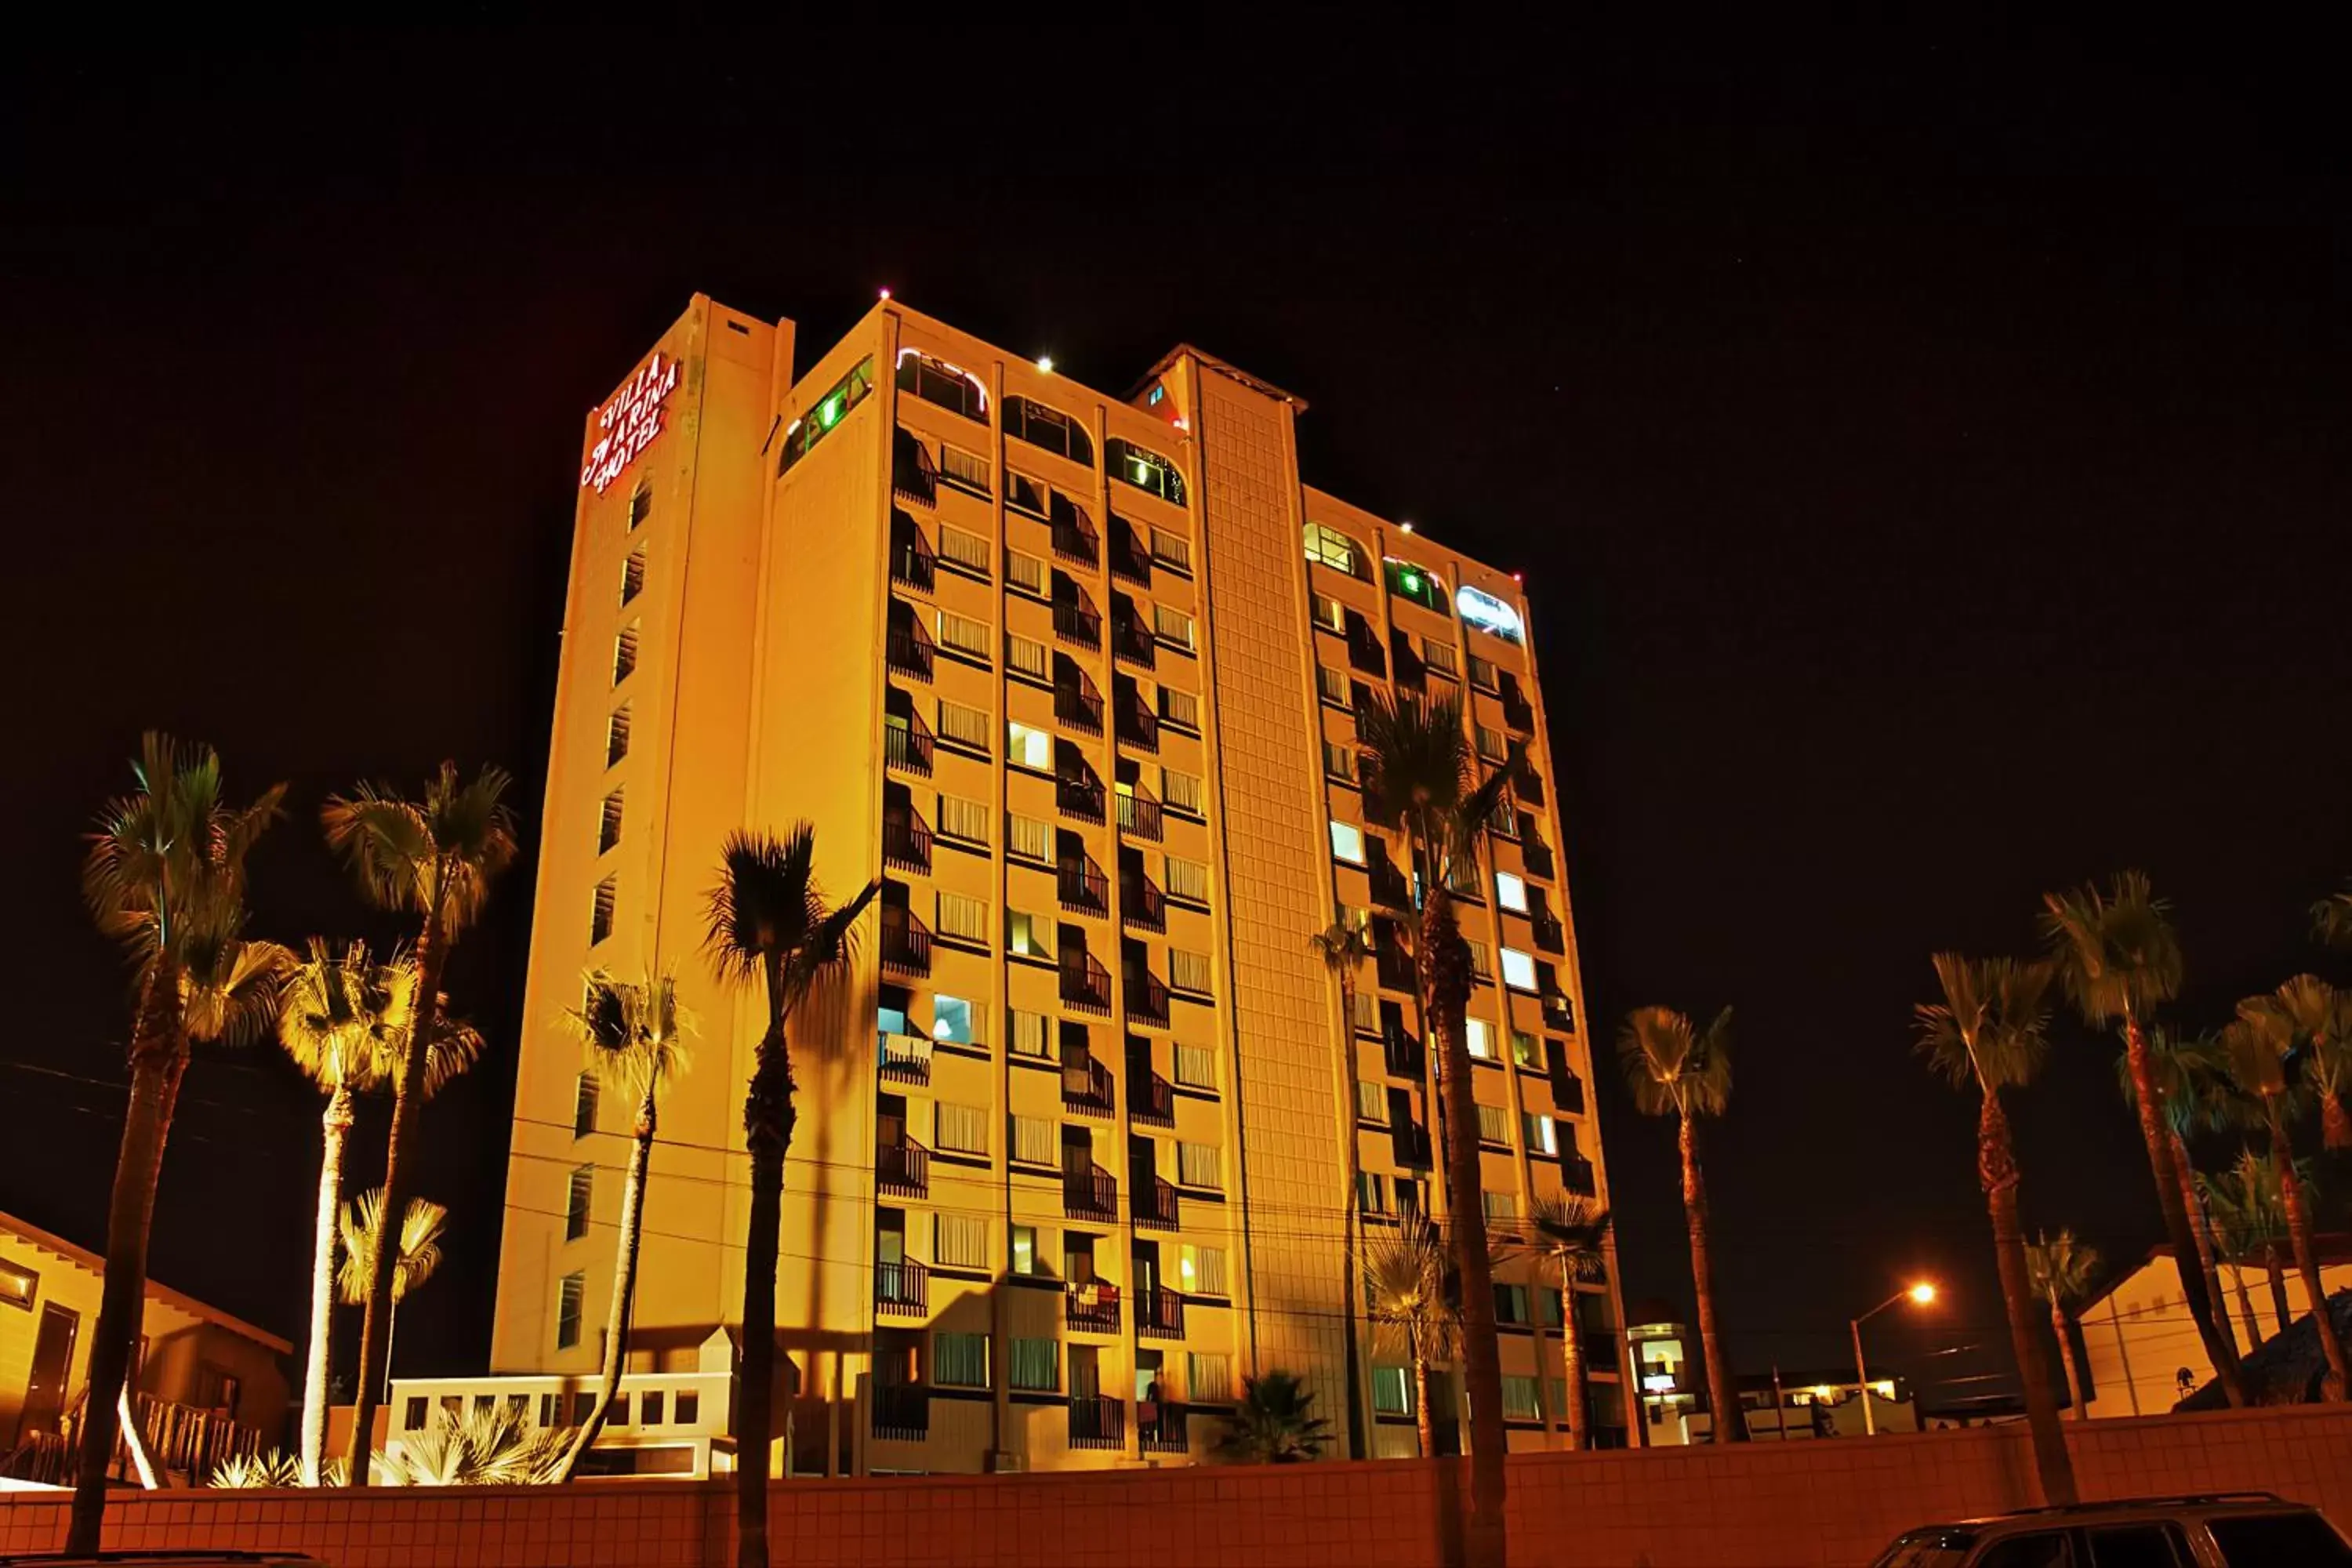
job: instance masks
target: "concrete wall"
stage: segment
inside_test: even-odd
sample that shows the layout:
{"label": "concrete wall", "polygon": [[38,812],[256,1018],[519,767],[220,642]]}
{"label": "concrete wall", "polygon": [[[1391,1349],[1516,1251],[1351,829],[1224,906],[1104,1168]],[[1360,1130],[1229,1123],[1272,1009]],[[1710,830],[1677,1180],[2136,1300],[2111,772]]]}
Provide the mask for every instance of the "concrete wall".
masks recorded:
{"label": "concrete wall", "polygon": [[[1424,1568],[1442,1560],[1435,1505],[1444,1463],[1417,1460],[991,1478],[792,1482],[776,1487],[771,1534],[777,1560],[808,1565],[1031,1563],[1044,1547],[1066,1568],[1217,1568],[1272,1562],[1370,1568]],[[2007,1426],[1761,1448],[1528,1454],[1511,1460],[1512,1561],[1521,1568],[1858,1563],[1910,1524],[2001,1510],[2027,1503],[2031,1468],[2024,1430]],[[726,1562],[733,1500],[724,1483],[637,1483],[543,1492],[495,1488],[455,1492],[163,1493],[121,1497],[109,1513],[107,1545],[299,1548],[342,1568],[383,1564],[718,1564]],[[2306,1407],[2086,1424],[2069,1432],[2084,1491],[2093,1498],[2200,1489],[2265,1488],[2352,1521],[2352,1408]],[[62,1541],[67,1510],[63,1497],[0,1494],[0,1553],[50,1549]]]}

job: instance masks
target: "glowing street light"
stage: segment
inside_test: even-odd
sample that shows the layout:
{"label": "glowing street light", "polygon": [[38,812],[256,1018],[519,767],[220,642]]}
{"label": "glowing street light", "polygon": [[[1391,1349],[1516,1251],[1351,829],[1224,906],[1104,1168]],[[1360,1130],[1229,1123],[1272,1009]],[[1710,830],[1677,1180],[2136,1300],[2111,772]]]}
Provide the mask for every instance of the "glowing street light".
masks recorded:
{"label": "glowing street light", "polygon": [[1938,1296],[1937,1287],[1931,1282],[1922,1280],[1906,1288],[1867,1311],[1850,1321],[1857,1373],[1857,1388],[1864,1409],[1866,1436],[1875,1436],[1874,1415],[1870,1403],[1870,1387],[1860,1328],[1864,1322],[1898,1303],[1906,1301],[1923,1307],[1933,1304]]}

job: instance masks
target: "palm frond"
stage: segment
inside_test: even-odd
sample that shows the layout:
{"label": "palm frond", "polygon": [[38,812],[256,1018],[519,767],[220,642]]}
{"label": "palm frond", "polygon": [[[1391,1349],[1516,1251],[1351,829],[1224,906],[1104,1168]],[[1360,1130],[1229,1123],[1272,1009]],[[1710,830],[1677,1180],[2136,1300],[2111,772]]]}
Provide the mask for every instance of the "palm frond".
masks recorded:
{"label": "palm frond", "polygon": [[1458,1344],[1460,1327],[1458,1303],[1449,1283],[1454,1262],[1450,1247],[1433,1226],[1423,1219],[1411,1218],[1399,1230],[1376,1241],[1367,1251],[1364,1278],[1365,1301],[1375,1341],[1389,1353],[1406,1357],[1417,1352],[1424,1362],[1442,1362],[1453,1358]]}
{"label": "palm frond", "polygon": [[285,785],[272,786],[247,808],[223,805],[219,760],[209,748],[180,745],[158,732],[148,732],[132,773],[141,789],[107,803],[89,838],[82,872],[83,895],[100,931],[124,945],[140,966],[185,962],[181,944],[194,935],[216,942],[234,935],[241,923],[246,856],[259,833],[278,816]]}
{"label": "palm frond", "polygon": [[1312,1394],[1297,1375],[1276,1368],[1244,1379],[1244,1396],[1228,1418],[1228,1429],[1219,1443],[1220,1452],[1231,1458],[1255,1463],[1290,1463],[1314,1459],[1328,1440],[1328,1420],[1311,1415]]}
{"label": "palm frond", "polygon": [[2352,949],[2352,887],[2315,902],[2311,907],[2314,933],[2318,940],[2329,945]]}
{"label": "palm frond", "polygon": [[2050,963],[2002,958],[1975,959],[1948,951],[1931,958],[1945,1000],[1916,1006],[1917,1049],[1933,1069],[1958,1088],[1975,1087],[1989,1094],[2032,1081],[2046,1055],[2048,1010],[2043,1001],[2056,976]]}
{"label": "palm frond", "polygon": [[569,1435],[563,1428],[532,1426],[524,1415],[502,1399],[455,1414],[443,1406],[425,1431],[403,1436],[398,1455],[388,1461],[386,1481],[400,1486],[539,1485],[552,1482]]}
{"label": "palm frond", "polygon": [[1703,1030],[1695,1028],[1686,1015],[1661,1006],[1647,1006],[1628,1014],[1617,1041],[1621,1069],[1638,1109],[1646,1115],[1719,1115],[1727,1106],[1731,1088],[1730,1032],[1732,1009],[1724,1007]]}
{"label": "palm frond", "polygon": [[445,934],[454,936],[479,917],[491,880],[509,865],[519,851],[514,817],[501,801],[511,777],[495,765],[485,766],[471,783],[460,781],[454,763],[445,762],[419,803],[404,799],[388,785],[362,783],[350,796],[331,796],[321,810],[327,842],[348,860],[366,897],[381,907],[437,919]]}
{"label": "palm frond", "polygon": [[1307,945],[1334,976],[1353,976],[1375,953],[1368,930],[1361,926],[1343,921],[1334,921],[1322,931],[1310,934]]}
{"label": "palm frond", "polygon": [[324,939],[313,936],[307,943],[309,956],[292,964],[281,991],[278,1025],[279,1042],[295,1066],[324,1091],[363,1091],[378,1085],[390,1074],[395,1060],[391,1037],[401,1026],[394,1016],[401,1002],[394,966],[376,963],[364,942],[351,942],[338,955]]}
{"label": "palm frond", "polygon": [[698,1020],[679,1002],[676,976],[667,971],[644,983],[625,982],[601,967],[583,974],[583,1005],[562,1014],[558,1026],[582,1046],[587,1068],[600,1081],[614,1084],[633,1109],[650,1096],[657,1098],[691,1066],[687,1038],[698,1032]]}
{"label": "palm frond", "polygon": [[814,828],[802,820],[782,836],[750,829],[731,832],[722,845],[720,881],[709,891],[706,951],[722,979],[747,984],[761,980],[770,958],[780,959],[804,944],[824,905],[814,875]]}
{"label": "palm frond", "polygon": [[275,1023],[284,978],[296,962],[290,951],[276,943],[199,930],[190,936],[180,972],[184,1025],[190,1038],[239,1048],[267,1037]]}
{"label": "palm frond", "polygon": [[2062,1229],[2054,1240],[2043,1234],[2025,1248],[2030,1285],[2034,1292],[2062,1309],[2087,1295],[2100,1259],[2095,1249],[2078,1240],[2070,1229]]}
{"label": "palm frond", "polygon": [[[373,1279],[374,1260],[383,1235],[383,1189],[377,1186],[351,1200],[338,1218],[343,1245],[337,1278],[338,1294],[346,1306],[364,1304]],[[395,1303],[431,1279],[443,1258],[438,1242],[445,1232],[448,1211],[443,1205],[420,1198],[408,1201],[395,1242],[398,1251],[394,1262],[392,1297]]]}
{"label": "palm frond", "polygon": [[1589,1282],[1604,1279],[1608,1238],[1614,1220],[1608,1207],[1597,1200],[1571,1193],[1537,1196],[1518,1224],[1528,1250],[1541,1255],[1568,1279]]}
{"label": "palm frond", "polygon": [[2040,924],[2052,958],[2061,966],[2067,992],[2086,1021],[2098,1027],[2128,1016],[2144,1017],[2177,994],[2182,982],[2183,957],[2167,901],[2156,897],[2145,873],[2129,869],[2115,876],[2105,889],[2087,885],[2062,893],[2046,893]]}
{"label": "palm frond", "polygon": [[216,1465],[205,1484],[214,1489],[289,1489],[301,1485],[299,1458],[275,1448],[248,1455],[233,1455]]}

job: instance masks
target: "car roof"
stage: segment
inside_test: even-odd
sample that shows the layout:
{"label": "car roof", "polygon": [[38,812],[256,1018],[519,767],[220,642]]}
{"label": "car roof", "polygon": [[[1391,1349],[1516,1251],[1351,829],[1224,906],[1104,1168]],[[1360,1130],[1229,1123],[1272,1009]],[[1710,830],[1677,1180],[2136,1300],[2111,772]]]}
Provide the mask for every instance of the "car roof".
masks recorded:
{"label": "car roof", "polygon": [[1956,1525],[1980,1528],[2016,1523],[2060,1523],[2094,1515],[2223,1510],[2251,1508],[2310,1511],[2310,1505],[2291,1501],[2265,1489],[2118,1499],[2016,1510],[1956,1521]]}

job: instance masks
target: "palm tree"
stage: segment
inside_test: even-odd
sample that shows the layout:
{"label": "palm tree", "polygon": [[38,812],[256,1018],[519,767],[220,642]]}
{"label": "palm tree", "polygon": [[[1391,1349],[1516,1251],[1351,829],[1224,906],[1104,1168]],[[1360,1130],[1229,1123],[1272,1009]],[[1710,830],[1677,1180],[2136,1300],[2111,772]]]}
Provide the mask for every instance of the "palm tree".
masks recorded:
{"label": "palm tree", "polygon": [[2326,1301],[2312,1239],[2312,1228],[2302,1184],[2289,1169],[2293,1156],[2288,1127],[2299,1109],[2297,1089],[2289,1073],[2300,1043],[2292,1016],[2278,1006],[2275,994],[2242,1000],[2236,1019],[2222,1028],[2221,1037],[2231,1075],[2242,1091],[2260,1100],[2268,1134],[2271,1161],[2280,1170],[2279,1195],[2294,1256],[2313,1308],[2313,1316],[2328,1368],[2325,1396],[2332,1402],[2345,1399],[2352,1380],[2343,1342]]}
{"label": "palm tree", "polygon": [[[1613,1223],[1609,1208],[1596,1200],[1575,1194],[1543,1195],[1535,1200],[1521,1227],[1530,1239],[1527,1245],[1557,1276],[1561,1292],[1564,1384],[1571,1448],[1580,1451],[1589,1447],[1587,1379],[1575,1311],[1576,1284],[1605,1279],[1607,1241]],[[1537,1331],[1538,1359],[1540,1363],[1541,1328]]]}
{"label": "palm tree", "polygon": [[1224,1457],[1246,1462],[1281,1464],[1300,1462],[1317,1458],[1328,1439],[1327,1420],[1309,1414],[1313,1395],[1295,1374],[1278,1369],[1245,1378],[1244,1396],[1228,1420],[1229,1428],[1218,1446]]}
{"label": "palm tree", "polygon": [[[502,769],[487,765],[470,784],[460,782],[455,763],[445,762],[419,802],[402,798],[389,787],[362,784],[351,796],[330,797],[321,813],[326,839],[351,864],[368,900],[383,909],[415,914],[420,924],[411,954],[418,973],[412,1026],[420,1039],[436,1038],[443,998],[442,981],[449,951],[486,904],[489,884],[518,853],[514,818],[501,799],[511,780]],[[392,1302],[391,1258],[380,1257],[366,1292],[349,1468],[355,1484],[363,1484],[371,1470],[374,1415],[388,1365]],[[427,1053],[410,1052],[395,1078],[384,1186],[386,1208],[401,1213],[411,1194],[415,1124],[424,1098]]]}
{"label": "palm tree", "polygon": [[739,1568],[768,1568],[766,1518],[773,1392],[775,1296],[784,1163],[796,1124],[795,1086],[787,1026],[796,1006],[818,984],[844,973],[854,954],[853,926],[880,889],[873,881],[840,908],[828,907],[814,871],[814,829],[802,821],[782,836],[746,830],[730,834],[721,849],[720,880],[709,895],[708,952],[722,981],[763,986],[766,1026],[758,1044],[743,1115],[752,1184],[748,1218],[736,1438]]}
{"label": "palm tree", "polygon": [[1367,1314],[1379,1347],[1405,1358],[1414,1378],[1413,1403],[1420,1452],[1425,1458],[1437,1455],[1435,1415],[1430,1396],[1433,1365],[1454,1359],[1459,1347],[1460,1320],[1457,1305],[1448,1287],[1451,1271],[1447,1247],[1430,1221],[1410,1215],[1401,1230],[1370,1248],[1364,1279]]}
{"label": "palm tree", "polygon": [[247,1455],[233,1455],[216,1465],[206,1485],[214,1489],[282,1489],[317,1484],[304,1479],[300,1459],[276,1449]]}
{"label": "palm tree", "polygon": [[2002,1099],[2003,1091],[2030,1083],[2047,1051],[2047,994],[2056,979],[2053,965],[2000,958],[1980,961],[1947,952],[1932,958],[1945,1000],[1916,1008],[1919,1052],[1956,1088],[1975,1089],[1979,1099],[1976,1162],[1986,1197],[2012,1350],[2020,1373],[2038,1472],[2046,1506],[2075,1503],[2077,1491],[2046,1363],[2033,1332],[2029,1306],[2032,1287],[2020,1219],[2018,1193],[2021,1178]]}
{"label": "palm tree", "polygon": [[[385,1318],[387,1365],[397,1305],[433,1277],[444,1258],[438,1244],[446,1228],[447,1208],[422,1198],[412,1198],[405,1207],[386,1269],[391,1305]],[[377,1259],[387,1257],[383,1245],[386,1213],[384,1187],[373,1188],[352,1200],[340,1217],[342,1259],[336,1277],[340,1300],[349,1307],[365,1303],[377,1270]]]}
{"label": "palm tree", "polygon": [[2315,934],[2320,941],[2336,946],[2352,947],[2352,886],[2319,900],[2311,906]]}
{"label": "palm tree", "polygon": [[399,1456],[382,1467],[389,1484],[405,1486],[534,1485],[552,1481],[565,1438],[562,1429],[530,1426],[522,1411],[500,1400],[487,1406],[470,1406],[460,1415],[440,1408],[428,1430],[404,1437]]}
{"label": "palm tree", "polygon": [[[2227,1303],[2221,1286],[2211,1218],[2205,1203],[2187,1139],[2198,1131],[2232,1125],[2242,1107],[2220,1061],[2218,1046],[2210,1035],[2189,1037],[2159,1024],[2147,1030],[2149,1058],[2158,1089],[2173,1173],[2181,1188],[2181,1199],[2188,1215],[2206,1290],[2225,1334],[2231,1333]],[[2127,1053],[2116,1059],[2117,1079],[2126,1105],[2136,1108],[2136,1093]]]}
{"label": "palm tree", "polygon": [[[1374,951],[1365,927],[1341,918],[1308,938],[1309,946],[1339,985],[1342,1005],[1342,1026],[1334,1059],[1342,1094],[1341,1126],[1348,1127],[1354,1120],[1357,976]],[[1350,1458],[1363,1458],[1363,1440],[1360,1424],[1362,1382],[1356,1335],[1351,1329],[1346,1338],[1344,1360]],[[1351,1260],[1359,1255],[1360,1233],[1359,1198],[1361,1162],[1355,1136],[1346,1137],[1349,1162],[1343,1220],[1345,1256]],[[1343,1269],[1344,1309],[1350,1325],[1357,1321],[1355,1269]]]}
{"label": "palm tree", "polygon": [[561,1026],[581,1043],[592,1074],[618,1087],[635,1110],[631,1153],[625,1182],[613,1287],[598,1395],[590,1416],[561,1457],[553,1479],[568,1482],[599,1435],[617,1393],[625,1360],[642,1234],[641,1222],[661,1095],[689,1068],[686,1037],[698,1031],[697,1020],[679,1002],[675,973],[665,973],[642,984],[625,983],[600,968],[585,975],[586,995],[583,1007],[563,1013]]}
{"label": "palm tree", "polygon": [[2247,1398],[2233,1341],[2221,1326],[2215,1302],[2206,1295],[2196,1243],[2163,1119],[2147,1026],[2154,1007],[2174,997],[2181,984],[2182,956],[2167,902],[2156,897],[2144,872],[2125,871],[2113,878],[2105,889],[2086,886],[2063,893],[2045,893],[2041,926],[2052,956],[2058,962],[2069,994],[2085,1021],[2096,1029],[2120,1024],[2142,1141],[2185,1300],[2230,1405],[2241,1407]]}
{"label": "palm tree", "polygon": [[2277,1247],[2286,1235],[2278,1206],[2275,1173],[2266,1157],[2245,1148],[2233,1169],[2199,1176],[2200,1196],[2213,1223],[2217,1250],[2231,1266],[2238,1300],[2238,1315],[2245,1325],[2248,1354],[2264,1341],[2247,1281],[2248,1270],[2259,1262],[2267,1266],[2276,1323],[2283,1329],[2288,1321],[2284,1281]]}
{"label": "palm tree", "polygon": [[88,1416],[79,1433],[68,1552],[89,1554],[98,1549],[110,1468],[121,1433],[120,1408],[142,1319],[148,1247],[157,1179],[193,1038],[212,1037],[236,1044],[247,1031],[264,1026],[283,951],[242,942],[246,856],[278,812],[285,786],[274,786],[243,809],[223,801],[218,757],[208,748],[183,746],[150,731],[132,767],[137,789],[107,804],[91,836],[82,876],[84,895],[100,931],[121,943],[132,962],[135,999],[129,1048],[130,1093],[110,1205],[107,1266],[87,1373]]}
{"label": "palm tree", "polygon": [[1683,1193],[1698,1317],[1717,1442],[1748,1440],[1738,1394],[1728,1371],[1712,1285],[1708,1235],[1708,1205],[1698,1146],[1697,1118],[1724,1113],[1731,1089],[1731,1065],[1728,1048],[1731,1010],[1725,1007],[1703,1031],[1696,1031],[1685,1015],[1659,1005],[1633,1011],[1621,1029],[1618,1045],[1621,1068],[1638,1111],[1677,1119]]}
{"label": "palm tree", "polygon": [[1478,847],[1490,819],[1521,765],[1525,743],[1515,741],[1503,766],[1481,781],[1457,697],[1427,700],[1377,691],[1359,711],[1357,727],[1364,784],[1394,810],[1408,837],[1421,904],[1417,959],[1424,1016],[1435,1041],[1443,1107],[1450,1236],[1461,1278],[1464,1377],[1471,1412],[1472,1516],[1468,1542],[1471,1563],[1501,1564],[1505,1557],[1506,1436],[1472,1066],[1467,1046],[1466,1008],[1474,977],[1468,948],[1458,929],[1450,890],[1464,875],[1476,880]]}
{"label": "palm tree", "polygon": [[2292,1031],[2303,1053],[2300,1065],[2302,1085],[2319,1100],[2325,1148],[2332,1153],[2352,1150],[2352,1119],[2341,1099],[2352,1078],[2352,993],[2339,993],[2332,984],[2306,973],[2291,978],[2273,992],[2266,1004]]}
{"label": "palm tree", "polygon": [[2062,1229],[2054,1242],[2043,1234],[2025,1250],[2032,1289],[2047,1302],[2051,1324],[2059,1344],[2074,1415],[2078,1421],[2088,1418],[2085,1399],[2071,1331],[2067,1308],[2088,1293],[2090,1281],[2099,1261],[2095,1249],[2077,1241],[2070,1229]]}

